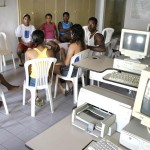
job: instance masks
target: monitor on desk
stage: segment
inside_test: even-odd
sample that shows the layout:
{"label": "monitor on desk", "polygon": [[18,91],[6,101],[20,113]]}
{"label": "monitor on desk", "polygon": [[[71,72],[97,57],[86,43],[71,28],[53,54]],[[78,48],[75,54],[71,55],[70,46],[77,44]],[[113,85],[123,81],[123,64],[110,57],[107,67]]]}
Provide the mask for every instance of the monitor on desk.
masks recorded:
{"label": "monitor on desk", "polygon": [[122,54],[129,57],[134,60],[135,59],[140,59],[144,58],[148,56],[150,56],[150,44],[149,46],[150,40],[150,32],[144,31],[134,30],[126,29],[122,29],[120,44],[120,49],[119,49],[121,53]]}
{"label": "monitor on desk", "polygon": [[147,127],[150,128],[150,67],[145,68],[147,69],[142,70],[142,71],[139,84],[136,96],[134,105],[132,115],[133,116],[141,120],[141,124],[142,124]]}

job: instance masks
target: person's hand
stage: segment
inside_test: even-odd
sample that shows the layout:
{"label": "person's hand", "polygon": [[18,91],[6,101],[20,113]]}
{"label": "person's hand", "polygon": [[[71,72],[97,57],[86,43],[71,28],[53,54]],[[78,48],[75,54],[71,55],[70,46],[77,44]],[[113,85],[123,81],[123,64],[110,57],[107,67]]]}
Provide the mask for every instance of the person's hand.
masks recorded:
{"label": "person's hand", "polygon": [[32,46],[32,42],[25,43],[24,41],[24,45],[30,48]]}

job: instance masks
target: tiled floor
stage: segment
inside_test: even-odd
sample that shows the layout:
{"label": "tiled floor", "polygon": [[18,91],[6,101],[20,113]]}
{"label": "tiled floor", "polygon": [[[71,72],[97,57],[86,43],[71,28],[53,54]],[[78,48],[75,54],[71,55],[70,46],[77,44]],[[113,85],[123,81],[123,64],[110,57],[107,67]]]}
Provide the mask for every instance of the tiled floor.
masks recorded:
{"label": "tiled floor", "polygon": [[[55,111],[52,115],[50,111],[49,103],[47,103],[43,106],[40,108],[36,108],[36,115],[34,119],[30,115],[30,104],[26,103],[25,107],[22,104],[22,85],[24,78],[24,68],[11,69],[13,65],[9,65],[6,70],[3,74],[6,79],[11,83],[15,85],[20,85],[21,87],[15,91],[8,91],[5,87],[1,85],[6,97],[8,107],[10,114],[8,117],[5,113],[4,107],[0,108],[0,150],[27,150],[26,146],[25,148],[25,143],[57,122],[72,112],[73,104],[73,99],[72,95],[70,95],[66,97],[61,94],[59,94],[54,102],[54,107]],[[134,95],[128,94],[128,90],[123,89],[119,88],[113,88],[115,87],[109,85],[101,84],[101,86],[105,87],[123,94],[131,96],[135,96],[135,93]],[[43,90],[39,93],[40,97],[41,97],[45,98],[45,94]],[[30,95],[29,91],[27,94],[27,99],[29,99]],[[53,87],[52,90],[53,92]]]}
{"label": "tiled floor", "polygon": [[[73,104],[73,99],[72,95],[70,95],[66,97],[61,94],[59,94],[54,102],[54,106],[55,112],[52,114],[50,111],[50,107],[48,102],[43,106],[39,108],[37,106],[36,109],[36,117],[34,118],[33,119],[30,115],[31,110],[30,109],[30,104],[26,103],[25,107],[22,105],[22,85],[24,78],[24,69],[19,67],[15,70],[13,69],[9,69],[13,66],[9,65],[6,70],[8,71],[3,72],[4,77],[11,83],[15,85],[20,85],[21,87],[18,89],[14,91],[8,91],[5,87],[1,85],[2,88],[5,94],[9,111],[10,113],[8,117],[5,113],[4,107],[0,108],[0,150],[27,150],[26,146],[25,148],[25,143],[57,122],[72,112]],[[42,92],[39,92],[40,97],[41,97],[45,98],[45,94],[44,91],[40,91]],[[30,95],[29,91],[27,94],[27,99],[29,99]],[[52,90],[53,92],[53,87]]]}

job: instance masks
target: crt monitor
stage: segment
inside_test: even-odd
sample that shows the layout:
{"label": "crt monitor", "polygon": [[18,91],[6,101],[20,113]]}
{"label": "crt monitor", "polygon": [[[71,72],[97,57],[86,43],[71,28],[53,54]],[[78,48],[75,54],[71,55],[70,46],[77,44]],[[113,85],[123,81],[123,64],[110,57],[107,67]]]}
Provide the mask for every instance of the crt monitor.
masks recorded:
{"label": "crt monitor", "polygon": [[139,84],[136,96],[134,105],[132,115],[133,116],[139,119],[140,121],[141,119],[141,124],[145,125],[146,127],[150,128],[150,67],[148,67],[143,70],[142,71]]}
{"label": "crt monitor", "polygon": [[134,30],[126,29],[122,29],[121,36],[120,45],[120,49],[119,49],[121,53],[122,54],[131,58],[132,59],[140,59],[145,58],[145,57],[150,55],[150,50],[149,46],[150,38],[150,32],[144,31]]}

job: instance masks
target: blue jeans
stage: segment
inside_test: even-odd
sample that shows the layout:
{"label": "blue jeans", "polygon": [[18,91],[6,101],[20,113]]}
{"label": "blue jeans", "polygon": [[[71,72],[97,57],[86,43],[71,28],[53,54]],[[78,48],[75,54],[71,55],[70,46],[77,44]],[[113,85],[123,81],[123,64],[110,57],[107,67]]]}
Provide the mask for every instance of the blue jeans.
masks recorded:
{"label": "blue jeans", "polygon": [[29,77],[29,85],[35,87],[35,78],[33,78]]}
{"label": "blue jeans", "polygon": [[[69,66],[64,66],[66,67],[62,66],[60,69],[60,72],[62,76],[67,76],[69,70]],[[71,77],[76,77],[78,69],[76,68],[74,68],[72,73]]]}

